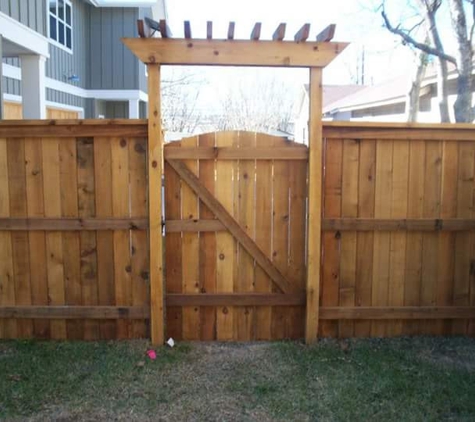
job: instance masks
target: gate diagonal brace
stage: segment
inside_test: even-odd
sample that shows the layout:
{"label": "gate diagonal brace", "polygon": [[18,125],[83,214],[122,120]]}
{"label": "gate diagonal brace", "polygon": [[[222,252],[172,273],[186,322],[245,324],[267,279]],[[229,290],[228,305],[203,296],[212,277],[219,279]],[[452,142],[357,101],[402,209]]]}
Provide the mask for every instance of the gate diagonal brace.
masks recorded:
{"label": "gate diagonal brace", "polygon": [[250,255],[262,268],[271,279],[277,288],[278,288],[284,293],[296,292],[297,290],[286,278],[259,247],[234,218],[225,208],[201,182],[197,176],[188,168],[186,164],[179,160],[165,159],[180,177],[184,181],[185,181],[200,199],[215,215]]}

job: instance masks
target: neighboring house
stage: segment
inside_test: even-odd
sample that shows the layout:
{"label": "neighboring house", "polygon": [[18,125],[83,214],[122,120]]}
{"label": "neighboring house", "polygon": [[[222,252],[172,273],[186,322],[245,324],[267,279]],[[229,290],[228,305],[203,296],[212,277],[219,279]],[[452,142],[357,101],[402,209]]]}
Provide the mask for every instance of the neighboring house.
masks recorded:
{"label": "neighboring house", "polygon": [[[409,75],[404,75],[364,89],[353,94],[346,96],[331,104],[323,107],[324,119],[329,120],[372,121],[389,122],[402,122],[406,120],[405,108],[406,96],[412,83]],[[437,97],[437,77],[435,69],[429,68],[421,84],[419,112],[417,118],[417,122],[433,123],[440,122],[440,115]],[[448,87],[449,95],[448,99],[451,121],[454,121],[453,105],[455,101],[457,88],[456,83],[457,74],[452,65],[450,70]]]}
{"label": "neighboring house", "polygon": [[[294,122],[294,127],[295,141],[301,143],[308,144],[308,131],[309,109],[309,85],[304,85],[299,99],[296,106],[296,118]],[[367,87],[360,85],[324,85],[322,90],[323,102],[323,108],[325,109],[331,107],[331,105],[343,98],[359,92]]]}
{"label": "neighboring house", "polygon": [[158,1],[155,5],[145,7],[140,1],[120,2],[96,0],[0,0],[0,52],[3,74],[0,92],[0,101],[3,90],[3,118],[137,118],[146,116],[147,88],[146,68],[121,42],[121,37],[136,37],[136,20],[145,16],[161,19],[167,17],[163,0]]}

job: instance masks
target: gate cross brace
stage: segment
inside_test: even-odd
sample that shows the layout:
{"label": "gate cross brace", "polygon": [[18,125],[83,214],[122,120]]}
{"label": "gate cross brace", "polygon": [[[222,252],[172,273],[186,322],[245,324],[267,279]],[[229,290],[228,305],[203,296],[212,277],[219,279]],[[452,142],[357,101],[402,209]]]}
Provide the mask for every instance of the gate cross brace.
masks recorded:
{"label": "gate cross brace", "polygon": [[214,196],[200,181],[198,177],[188,168],[186,164],[179,160],[166,159],[167,162],[198,196],[201,200],[216,216],[241,245],[262,268],[280,290],[284,293],[294,292],[296,290],[272,262],[234,218]]}

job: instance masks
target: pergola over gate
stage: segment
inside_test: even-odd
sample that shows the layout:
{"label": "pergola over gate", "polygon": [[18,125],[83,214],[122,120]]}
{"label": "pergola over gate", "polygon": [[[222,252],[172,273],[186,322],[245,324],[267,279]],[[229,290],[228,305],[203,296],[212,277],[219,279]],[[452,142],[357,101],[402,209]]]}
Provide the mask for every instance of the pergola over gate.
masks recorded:
{"label": "pergola over gate", "polygon": [[[161,188],[164,158],[161,119],[160,86],[160,65],[205,65],[228,66],[295,67],[310,68],[309,96],[310,100],[309,137],[307,239],[306,315],[305,338],[307,343],[316,342],[319,319],[319,295],[321,264],[322,178],[323,169],[322,150],[322,69],[332,61],[348,44],[331,42],[335,26],[331,25],[319,34],[315,43],[307,41],[311,25],[305,24],[295,35],[293,41],[285,41],[285,24],[280,24],[274,33],[272,41],[259,40],[262,24],[258,23],[254,26],[249,40],[234,40],[234,22],[230,23],[226,40],[212,39],[212,22],[208,22],[206,39],[192,39],[190,23],[185,21],[185,39],[172,39],[165,20],[156,24],[162,38],[145,38],[142,21],[138,25],[141,38],[123,38],[124,44],[148,67],[149,118],[148,123],[148,186],[151,316],[151,335],[153,343],[162,344],[164,340],[164,294],[162,227],[162,203]],[[245,236],[238,223],[227,215],[206,191],[196,192],[201,200],[213,211],[228,220],[227,227],[246,249],[251,251],[259,265],[276,281],[280,278],[263,252]],[[193,184],[193,173],[182,163],[176,162],[173,167],[188,184]],[[285,289],[285,279],[281,284]]]}

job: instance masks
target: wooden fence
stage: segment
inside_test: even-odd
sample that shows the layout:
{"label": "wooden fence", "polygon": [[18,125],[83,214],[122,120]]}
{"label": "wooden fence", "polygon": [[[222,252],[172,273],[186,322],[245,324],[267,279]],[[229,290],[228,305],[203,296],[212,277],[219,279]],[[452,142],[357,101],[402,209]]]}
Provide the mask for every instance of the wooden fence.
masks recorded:
{"label": "wooden fence", "polygon": [[[475,334],[475,130],[472,126],[327,123],[323,126],[324,148],[322,279],[320,289],[319,336],[388,336],[422,334]],[[0,123],[0,338],[26,337],[86,339],[148,337],[150,308],[147,178],[147,121],[100,121],[17,121]],[[186,339],[267,339],[303,337],[304,325],[306,164],[307,149],[270,136],[212,134],[193,138],[165,147],[165,258],[167,334]],[[223,230],[223,226],[202,196],[200,182],[238,223],[232,236]],[[286,295],[270,284],[271,276],[290,280],[291,289]],[[264,258],[251,245],[256,242]]]}
{"label": "wooden fence", "polygon": [[372,124],[332,123],[324,126],[325,150],[323,261],[321,295],[321,318],[326,319],[325,308],[338,307],[334,314],[346,320],[321,322],[321,335],[346,337],[389,336],[420,334],[475,334],[475,323],[465,318],[475,318],[475,195],[475,131],[472,126]]}
{"label": "wooden fence", "polygon": [[[128,121],[115,122],[104,121],[47,121],[2,123],[0,129],[0,306],[6,319],[0,320],[0,337],[7,338],[23,337],[87,339],[146,337],[146,314],[130,315],[129,306],[147,307],[149,303],[147,278],[148,272],[146,181],[146,124]],[[114,320],[131,316],[138,319]]]}
{"label": "wooden fence", "polygon": [[[167,321],[168,335],[189,340],[254,340],[304,337],[305,235],[307,167],[307,147],[277,137],[249,132],[221,132],[198,136],[165,146],[165,206],[166,228],[165,262],[168,302],[184,306],[168,306]],[[218,218],[179,175],[171,163],[180,159],[196,176],[198,180],[238,223],[249,237],[269,259],[268,263],[260,262],[259,258],[238,232],[229,230],[229,222],[218,213]],[[279,275],[290,288],[282,292]],[[273,269],[280,273],[276,278]]]}

